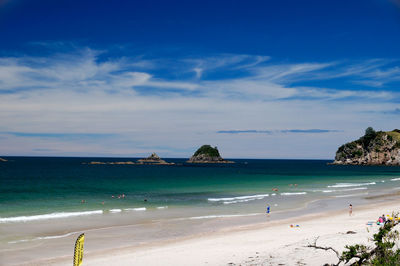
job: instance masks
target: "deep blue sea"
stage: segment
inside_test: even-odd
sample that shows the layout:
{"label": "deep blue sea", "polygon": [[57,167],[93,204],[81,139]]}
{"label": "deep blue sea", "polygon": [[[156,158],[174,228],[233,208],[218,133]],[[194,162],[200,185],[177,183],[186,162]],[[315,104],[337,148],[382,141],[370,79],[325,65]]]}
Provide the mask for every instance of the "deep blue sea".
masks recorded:
{"label": "deep blue sea", "polygon": [[384,190],[395,190],[400,188],[400,167],[344,166],[326,165],[330,161],[322,160],[264,160],[234,159],[235,164],[208,165],[186,164],[184,159],[165,159],[177,165],[91,165],[86,163],[93,161],[133,161],[137,158],[60,158],[38,157],[4,157],[9,161],[0,163],[0,222],[26,221],[44,218],[48,215],[67,215],[80,212],[101,211],[109,213],[128,211],[187,207],[194,208],[214,207],[223,210],[245,209],[251,210],[250,206],[269,204],[277,209],[287,207],[321,198],[338,198],[372,194]]}

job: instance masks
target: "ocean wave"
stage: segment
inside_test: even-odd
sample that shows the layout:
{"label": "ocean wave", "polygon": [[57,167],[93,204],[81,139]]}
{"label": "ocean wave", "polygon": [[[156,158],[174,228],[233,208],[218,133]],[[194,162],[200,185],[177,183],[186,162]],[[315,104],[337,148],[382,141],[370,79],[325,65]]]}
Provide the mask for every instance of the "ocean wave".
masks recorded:
{"label": "ocean wave", "polygon": [[369,193],[361,193],[357,194],[351,194],[341,195],[333,196],[336,198],[351,197],[359,196],[363,195],[367,195]]}
{"label": "ocean wave", "polygon": [[365,190],[369,188],[365,187],[356,187],[354,188],[347,189],[335,190],[322,190],[323,193],[341,192],[351,191],[360,190]]}
{"label": "ocean wave", "polygon": [[157,209],[167,209],[169,207],[167,206],[161,206],[157,207]]}
{"label": "ocean wave", "polygon": [[48,236],[42,237],[38,237],[31,239],[25,239],[13,241],[8,242],[9,244],[13,244],[25,242],[31,241],[42,240],[53,239],[62,238],[70,236],[74,234],[77,234],[77,232],[72,232],[70,233],[69,233],[61,235]]}
{"label": "ocean wave", "polygon": [[109,212],[112,213],[118,213],[123,211],[120,209],[110,209]]}
{"label": "ocean wave", "polygon": [[181,220],[196,220],[205,219],[222,218],[239,217],[243,217],[259,215],[262,213],[251,213],[249,214],[241,214],[223,215],[213,215],[199,216],[184,218],[178,218]]}
{"label": "ocean wave", "polygon": [[329,188],[338,188],[353,187],[357,187],[370,185],[374,185],[377,183],[375,182],[372,182],[368,183],[337,183],[334,185],[326,186]]}
{"label": "ocean wave", "polygon": [[27,239],[21,239],[23,240],[10,241],[7,243],[12,244],[20,243],[24,242],[33,241],[34,239],[33,240]]}
{"label": "ocean wave", "polygon": [[365,190],[369,188],[366,187],[356,187],[358,188],[353,188],[349,189],[337,190],[342,192],[345,191],[350,191],[361,190]]}
{"label": "ocean wave", "polygon": [[101,214],[104,212],[101,210],[96,210],[94,211],[73,212],[59,212],[47,214],[38,215],[26,216],[8,217],[4,218],[0,218],[0,223],[17,222],[27,222],[41,220],[53,219],[66,218],[80,216],[85,216],[97,214]]}
{"label": "ocean wave", "polygon": [[141,208],[127,208],[123,210],[125,211],[144,211],[148,210],[144,207],[139,207]]}
{"label": "ocean wave", "polygon": [[400,178],[393,178],[395,179],[391,179],[391,181],[400,181]]}
{"label": "ocean wave", "polygon": [[253,200],[257,199],[261,199],[270,195],[268,194],[258,194],[260,195],[243,196],[234,197],[224,198],[208,198],[208,201],[216,202],[223,201],[231,201],[240,200],[253,199]]}
{"label": "ocean wave", "polygon": [[230,204],[241,203],[251,201],[258,199],[264,199],[262,198],[256,198],[252,199],[248,199],[240,200],[228,201],[224,201],[223,204]]}
{"label": "ocean wave", "polygon": [[284,196],[299,195],[304,195],[308,193],[306,192],[288,192],[284,193],[280,193],[280,195]]}

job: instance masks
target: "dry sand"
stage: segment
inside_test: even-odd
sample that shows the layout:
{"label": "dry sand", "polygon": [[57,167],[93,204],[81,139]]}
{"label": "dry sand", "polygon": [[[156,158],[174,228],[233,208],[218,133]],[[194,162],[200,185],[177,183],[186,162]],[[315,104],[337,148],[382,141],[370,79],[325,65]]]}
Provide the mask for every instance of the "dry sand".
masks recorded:
{"label": "dry sand", "polygon": [[[366,226],[367,221],[376,221],[381,214],[390,214],[394,211],[400,210],[400,203],[391,202],[360,207],[354,206],[353,216],[349,216],[347,208],[339,211],[316,214],[295,218],[221,230],[212,234],[194,236],[180,240],[155,243],[138,247],[127,247],[99,252],[85,253],[83,265],[180,265],[322,265],[326,263],[336,263],[338,260],[334,252],[318,250],[306,246],[319,236],[317,244],[323,246],[330,246],[342,252],[346,244],[362,243],[372,245],[370,238],[378,229],[378,225]],[[28,265],[71,265],[71,258],[63,257]],[[349,231],[354,231],[356,234],[345,234]],[[300,226],[292,228],[291,224]]]}

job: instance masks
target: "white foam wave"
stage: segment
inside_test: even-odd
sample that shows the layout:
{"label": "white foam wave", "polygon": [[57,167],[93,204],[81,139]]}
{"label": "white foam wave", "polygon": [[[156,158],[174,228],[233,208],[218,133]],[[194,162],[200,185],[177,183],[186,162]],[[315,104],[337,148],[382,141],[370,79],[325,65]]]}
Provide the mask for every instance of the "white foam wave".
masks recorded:
{"label": "white foam wave", "polygon": [[140,207],[142,208],[127,208],[123,210],[125,211],[146,211],[146,208],[144,207]]}
{"label": "white foam wave", "polygon": [[333,197],[339,198],[348,197],[352,197],[364,195],[369,194],[367,193],[363,193],[359,194],[353,194],[339,195]]}
{"label": "white foam wave", "polygon": [[369,188],[365,187],[356,187],[354,188],[347,189],[335,190],[322,190],[323,193],[341,192],[351,191],[360,190],[365,190]]}
{"label": "white foam wave", "polygon": [[182,218],[184,221],[185,219],[192,220],[206,219],[221,218],[240,217],[252,216],[259,215],[261,214],[259,213],[251,213],[249,214],[242,214],[224,215],[213,215],[199,216],[186,218]]}
{"label": "white foam wave", "polygon": [[288,192],[284,193],[280,193],[280,195],[284,196],[299,195],[304,195],[308,193],[306,192]]}
{"label": "white foam wave", "polygon": [[208,198],[208,201],[216,202],[223,201],[233,201],[237,200],[254,199],[261,199],[270,195],[268,194],[258,194],[260,195],[243,196],[236,197],[222,198]]}
{"label": "white foam wave", "polygon": [[24,216],[0,218],[0,223],[17,222],[27,222],[41,220],[53,219],[66,218],[80,216],[85,216],[97,214],[101,214],[104,212],[101,210],[96,210],[94,211],[74,212],[59,212],[47,214],[40,215]]}
{"label": "white foam wave", "polygon": [[14,244],[19,243],[31,241],[28,239],[22,239],[24,240],[19,240],[7,242],[10,244]]}
{"label": "white foam wave", "polygon": [[224,201],[223,204],[232,204],[245,202],[252,201],[258,199],[264,199],[262,198],[257,198],[253,199],[246,199],[242,200],[228,201]]}
{"label": "white foam wave", "polygon": [[272,193],[271,196],[276,196],[276,193]]}
{"label": "white foam wave", "polygon": [[70,233],[69,233],[62,235],[49,236],[43,237],[37,237],[33,239],[26,239],[13,241],[7,242],[11,244],[12,244],[24,242],[40,240],[54,239],[67,237],[71,235],[78,233],[76,232],[72,232]]}
{"label": "white foam wave", "polygon": [[377,183],[375,182],[372,182],[368,183],[337,183],[334,185],[326,186],[329,188],[338,188],[353,187],[357,187],[370,185],[374,185]]}
{"label": "white foam wave", "polygon": [[109,212],[112,213],[118,213],[122,211],[121,209],[110,209]]}
{"label": "white foam wave", "polygon": [[157,207],[157,209],[167,209],[169,207],[167,206],[159,206],[161,207]]}
{"label": "white foam wave", "polygon": [[400,181],[400,178],[393,178],[395,179],[391,179],[391,181]]}
{"label": "white foam wave", "polygon": [[350,191],[361,190],[365,190],[369,188],[366,187],[356,187],[358,188],[353,188],[349,189],[337,190],[340,191]]}

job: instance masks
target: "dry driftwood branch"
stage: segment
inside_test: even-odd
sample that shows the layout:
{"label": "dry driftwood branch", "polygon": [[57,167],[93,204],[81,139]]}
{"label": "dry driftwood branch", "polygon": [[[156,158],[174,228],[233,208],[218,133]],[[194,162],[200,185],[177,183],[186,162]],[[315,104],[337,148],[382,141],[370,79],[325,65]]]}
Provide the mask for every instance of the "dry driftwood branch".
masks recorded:
{"label": "dry driftwood branch", "polygon": [[[333,266],[338,266],[342,261],[341,257],[338,251],[331,247],[327,247],[319,246],[317,245],[317,241],[319,238],[320,237],[316,237],[313,244],[311,244],[307,245],[307,247],[329,251],[329,250],[333,251],[336,255],[339,261],[335,264],[330,264]],[[328,265],[327,263],[326,265]]]}

